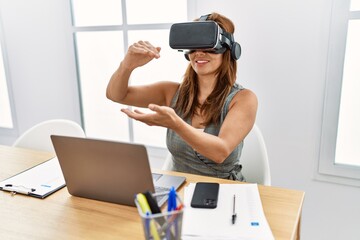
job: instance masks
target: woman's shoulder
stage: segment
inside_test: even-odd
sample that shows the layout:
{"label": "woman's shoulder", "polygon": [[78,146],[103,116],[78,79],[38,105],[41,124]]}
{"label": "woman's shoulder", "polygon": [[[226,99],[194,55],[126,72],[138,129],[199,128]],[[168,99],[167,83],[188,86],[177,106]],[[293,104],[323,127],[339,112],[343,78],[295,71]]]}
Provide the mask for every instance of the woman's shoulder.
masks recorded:
{"label": "woman's shoulder", "polygon": [[255,93],[250,89],[246,88],[239,84],[234,84],[233,89],[235,89],[233,98],[231,100],[231,104],[233,104],[239,102],[246,102],[250,103],[257,104],[257,97]]}

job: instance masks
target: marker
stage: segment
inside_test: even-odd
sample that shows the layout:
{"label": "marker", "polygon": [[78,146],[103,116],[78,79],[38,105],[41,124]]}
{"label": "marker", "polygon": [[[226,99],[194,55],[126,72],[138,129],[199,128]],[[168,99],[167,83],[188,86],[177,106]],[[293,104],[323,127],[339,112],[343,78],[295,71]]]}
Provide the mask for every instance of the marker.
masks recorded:
{"label": "marker", "polygon": [[146,214],[147,212],[151,213],[151,210],[149,205],[144,194],[140,193],[136,195],[136,198],[140,206],[143,213]]}
{"label": "marker", "polygon": [[[144,194],[140,193],[136,195],[136,198],[139,204],[141,209],[144,214],[149,215],[151,214],[151,210],[149,205]],[[154,219],[150,219],[150,230],[152,237],[153,235],[154,240],[160,240],[160,238],[157,231],[154,220],[153,222],[152,220]]]}
{"label": "marker", "polygon": [[[156,214],[161,213],[161,209],[159,207],[155,198],[154,198],[152,193],[148,191],[147,191],[143,193],[146,198],[152,213],[152,214]],[[157,220],[160,225],[162,225],[161,229],[157,232],[162,233],[168,226],[168,224],[164,216],[163,217],[159,216],[158,218],[157,216]],[[169,239],[176,239],[173,233],[171,231],[170,233],[170,237],[167,238]],[[180,210],[180,205],[179,205],[176,210]],[[168,194],[167,192],[166,194]]]}
{"label": "marker", "polygon": [[155,198],[153,197],[151,192],[147,191],[143,193],[146,198],[146,199],[148,203],[152,214],[154,214],[161,213],[161,209],[159,207]]}

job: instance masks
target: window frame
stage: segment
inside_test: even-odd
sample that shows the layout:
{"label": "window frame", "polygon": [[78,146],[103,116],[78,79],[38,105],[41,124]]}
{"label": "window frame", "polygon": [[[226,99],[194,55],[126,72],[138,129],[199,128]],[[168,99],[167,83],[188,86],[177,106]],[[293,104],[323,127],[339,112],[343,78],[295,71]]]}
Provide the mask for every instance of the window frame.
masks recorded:
{"label": "window frame", "polygon": [[9,136],[17,136],[18,134],[18,128],[16,123],[17,123],[15,112],[15,105],[13,99],[11,80],[9,68],[9,65],[7,51],[4,34],[1,15],[0,16],[0,47],[2,51],[2,56],[0,56],[3,60],[5,80],[7,85],[7,89],[9,100],[10,108],[10,112],[12,120],[12,128],[8,128],[0,126],[0,135]]}
{"label": "window frame", "polygon": [[[81,86],[81,80],[79,68],[79,59],[77,46],[76,33],[80,32],[101,31],[122,31],[124,40],[123,43],[123,48],[125,51],[125,53],[129,46],[129,42],[128,33],[133,30],[155,30],[170,29],[172,23],[162,23],[140,24],[128,24],[127,17],[126,0],[120,0],[122,5],[122,24],[118,25],[94,26],[76,26],[75,19],[74,11],[73,0],[70,0],[71,9],[72,25],[72,29],[74,49],[76,66],[77,76],[77,80],[79,88],[81,124],[86,130],[86,125],[84,117],[84,113],[82,93]],[[190,0],[186,0],[187,8],[187,20],[193,18],[195,11],[196,3]],[[129,138],[129,142],[135,142],[134,120],[128,117],[127,116],[128,124]],[[162,147],[154,146],[148,146],[155,149],[162,149]],[[131,108],[131,106],[128,107]]]}
{"label": "window frame", "polygon": [[333,0],[330,28],[328,51],[328,56],[326,74],[326,80],[324,102],[324,108],[321,134],[320,151],[318,162],[318,168],[315,175],[315,179],[319,180],[354,186],[360,186],[360,167],[335,163],[335,155],[340,106],[343,72],[346,49],[346,42],[349,20],[358,18],[360,14],[353,14],[350,10],[350,0]]}

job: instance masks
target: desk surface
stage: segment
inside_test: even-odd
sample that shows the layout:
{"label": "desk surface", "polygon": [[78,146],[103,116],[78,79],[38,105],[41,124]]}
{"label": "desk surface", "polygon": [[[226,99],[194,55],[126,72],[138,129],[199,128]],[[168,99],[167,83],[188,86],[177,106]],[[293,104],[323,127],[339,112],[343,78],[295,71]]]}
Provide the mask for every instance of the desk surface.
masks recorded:
{"label": "desk surface", "polygon": [[[144,236],[140,217],[135,207],[126,206],[70,196],[66,187],[43,199],[39,199],[22,195],[11,196],[8,192],[0,191],[0,239],[107,239],[143,239]],[[301,191],[259,185],[259,190],[265,215],[276,239],[294,239],[298,238],[302,207],[305,193]],[[0,145],[0,181],[50,158],[54,154]],[[193,182],[203,181],[225,183],[237,183],[232,181],[195,175],[172,172],[170,174],[186,176],[186,185]],[[179,192],[183,197],[183,188]],[[154,172],[164,172],[158,170]]]}

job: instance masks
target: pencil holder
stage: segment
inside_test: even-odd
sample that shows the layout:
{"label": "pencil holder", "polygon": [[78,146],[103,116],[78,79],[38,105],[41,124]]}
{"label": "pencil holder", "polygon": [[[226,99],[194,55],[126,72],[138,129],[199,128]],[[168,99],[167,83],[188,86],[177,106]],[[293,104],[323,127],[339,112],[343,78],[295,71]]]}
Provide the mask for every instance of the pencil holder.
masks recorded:
{"label": "pencil holder", "polygon": [[[135,203],[137,207],[139,214],[141,217],[143,227],[145,236],[145,239],[150,240],[180,240],[181,238],[182,225],[183,213],[184,208],[182,207],[180,209],[171,211],[166,211],[167,207],[165,207],[163,212],[155,214],[148,213],[144,213],[139,205],[139,203],[135,198]],[[179,196],[176,193],[177,205],[178,206],[184,206]],[[159,194],[156,195],[159,196]]]}

